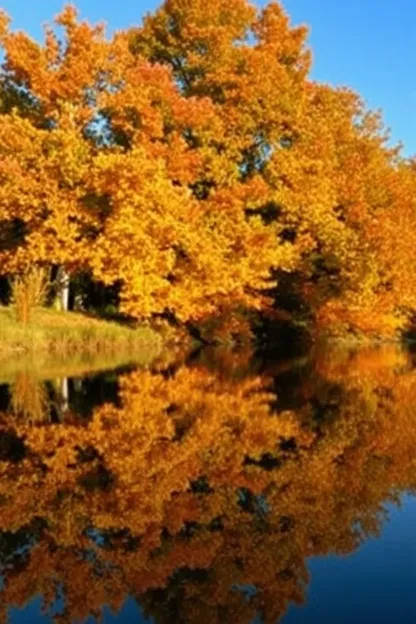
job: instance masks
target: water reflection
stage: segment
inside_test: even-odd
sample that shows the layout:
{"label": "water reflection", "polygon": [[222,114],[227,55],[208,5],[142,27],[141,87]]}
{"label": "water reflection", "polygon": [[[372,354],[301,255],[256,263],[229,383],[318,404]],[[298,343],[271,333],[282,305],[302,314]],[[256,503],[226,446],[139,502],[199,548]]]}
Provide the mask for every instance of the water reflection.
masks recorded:
{"label": "water reflection", "polygon": [[411,353],[392,346],[377,350],[343,351],[320,351],[291,363],[250,361],[250,353],[206,352],[184,366],[161,361],[150,370],[139,369],[82,378],[52,378],[45,382],[30,376],[26,370],[1,392],[0,437],[0,598],[3,621],[11,607],[24,606],[40,595],[46,615],[59,622],[84,621],[90,616],[99,618],[105,607],[119,613],[128,598],[138,603],[145,617],[155,622],[214,623],[278,622],[291,604],[304,602],[309,581],[308,558],[354,552],[363,541],[378,535],[386,519],[385,504],[398,502],[403,493],[413,493],[416,485],[416,374]]}

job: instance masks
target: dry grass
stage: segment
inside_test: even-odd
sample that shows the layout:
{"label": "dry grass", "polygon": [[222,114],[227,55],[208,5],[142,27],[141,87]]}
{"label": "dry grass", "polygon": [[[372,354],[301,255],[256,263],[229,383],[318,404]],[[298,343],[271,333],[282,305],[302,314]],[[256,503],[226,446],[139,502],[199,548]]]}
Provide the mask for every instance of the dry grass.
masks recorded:
{"label": "dry grass", "polygon": [[161,352],[162,341],[159,335],[147,326],[134,329],[113,322],[109,322],[77,313],[69,312],[62,312],[47,308],[34,308],[30,321],[25,324],[17,322],[14,306],[0,307],[0,363],[11,356],[31,355],[37,360],[47,354],[64,358],[80,355],[87,358],[91,355],[109,360],[115,358],[133,361],[144,352],[149,361],[157,356]]}

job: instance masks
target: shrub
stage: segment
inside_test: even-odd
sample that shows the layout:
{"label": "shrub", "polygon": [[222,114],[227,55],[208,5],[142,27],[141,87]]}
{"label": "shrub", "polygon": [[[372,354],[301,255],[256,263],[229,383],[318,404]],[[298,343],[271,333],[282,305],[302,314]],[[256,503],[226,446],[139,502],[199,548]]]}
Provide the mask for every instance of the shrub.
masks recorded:
{"label": "shrub", "polygon": [[28,269],[21,274],[13,278],[11,282],[11,301],[14,306],[17,323],[28,324],[31,319],[33,311],[36,307],[44,305],[50,285],[49,276],[49,272],[43,267],[36,266]]}

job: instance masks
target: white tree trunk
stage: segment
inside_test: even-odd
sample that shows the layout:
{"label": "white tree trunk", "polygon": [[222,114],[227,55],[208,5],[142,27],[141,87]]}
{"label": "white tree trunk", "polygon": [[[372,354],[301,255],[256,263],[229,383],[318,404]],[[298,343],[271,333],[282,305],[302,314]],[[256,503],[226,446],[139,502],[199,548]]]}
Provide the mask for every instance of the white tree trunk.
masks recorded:
{"label": "white tree trunk", "polygon": [[69,407],[69,393],[68,378],[66,377],[61,379],[61,385],[62,406],[62,410],[64,413],[68,411]]}
{"label": "white tree trunk", "polygon": [[62,378],[56,378],[55,380],[56,402],[55,402],[58,421],[60,423],[64,422],[65,416],[69,409],[69,388],[68,377]]}
{"label": "white tree trunk", "polygon": [[64,311],[68,311],[69,307],[69,302],[70,280],[69,275],[63,267],[59,267],[57,279],[59,286],[59,290],[60,308]]}

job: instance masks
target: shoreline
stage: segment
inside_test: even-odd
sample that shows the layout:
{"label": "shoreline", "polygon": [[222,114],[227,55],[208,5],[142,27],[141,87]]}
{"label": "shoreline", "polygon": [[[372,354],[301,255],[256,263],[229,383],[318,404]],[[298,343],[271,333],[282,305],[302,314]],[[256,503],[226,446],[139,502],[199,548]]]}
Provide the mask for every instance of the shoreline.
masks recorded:
{"label": "shoreline", "polygon": [[107,355],[114,354],[118,356],[122,354],[128,355],[143,350],[156,357],[162,351],[163,339],[159,333],[147,326],[132,328],[121,324],[74,312],[63,312],[54,310],[50,308],[39,308],[34,311],[32,320],[27,325],[22,325],[15,320],[13,307],[0,307],[0,360],[14,356],[49,355],[69,356],[74,355]]}

